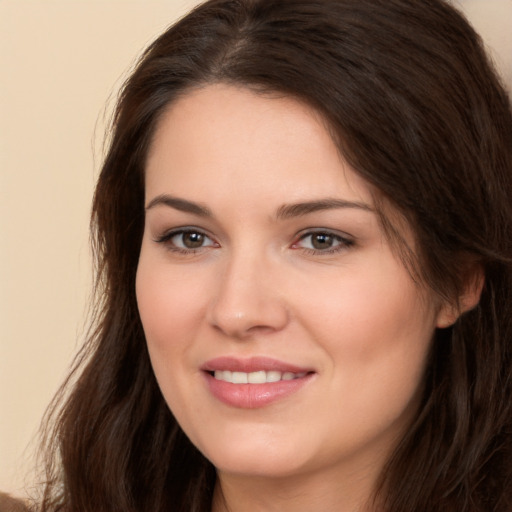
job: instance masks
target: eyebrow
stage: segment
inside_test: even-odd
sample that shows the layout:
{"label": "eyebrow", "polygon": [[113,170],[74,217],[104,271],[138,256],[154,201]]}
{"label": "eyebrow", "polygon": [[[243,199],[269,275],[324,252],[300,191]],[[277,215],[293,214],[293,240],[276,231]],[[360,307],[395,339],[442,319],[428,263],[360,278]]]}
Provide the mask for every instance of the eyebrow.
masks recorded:
{"label": "eyebrow", "polygon": [[318,211],[344,208],[359,209],[370,212],[374,212],[374,209],[369,205],[362,202],[342,200],[343,199],[326,198],[328,199],[324,199],[283,205],[278,209],[276,217],[279,219],[287,219],[295,217],[304,216]]}
{"label": "eyebrow", "polygon": [[162,194],[157,196],[150,201],[146,208],[148,210],[156,206],[161,205],[167,206],[183,212],[190,213],[202,217],[213,217],[212,213],[206,206],[183,199],[171,196],[166,194]]}
{"label": "eyebrow", "polygon": [[[283,220],[307,215],[318,211],[343,208],[358,209],[374,213],[374,209],[366,203],[332,198],[323,199],[282,205],[277,209],[276,219]],[[213,214],[210,209],[204,205],[180,198],[175,197],[165,194],[157,196],[150,201],[146,208],[148,210],[161,205],[169,207],[186,213],[190,213],[202,217],[206,217],[213,218]]]}

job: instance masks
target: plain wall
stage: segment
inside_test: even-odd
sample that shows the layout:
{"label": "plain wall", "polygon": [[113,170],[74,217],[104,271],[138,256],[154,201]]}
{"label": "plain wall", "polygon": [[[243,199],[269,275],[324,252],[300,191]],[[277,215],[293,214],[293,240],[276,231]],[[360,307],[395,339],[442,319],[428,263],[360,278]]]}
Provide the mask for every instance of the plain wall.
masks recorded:
{"label": "plain wall", "polygon": [[[16,493],[33,481],[28,469],[32,466],[38,424],[48,403],[65,376],[73,355],[82,341],[91,278],[88,245],[88,220],[94,182],[101,164],[103,133],[116,92],[141,49],[169,24],[198,0],[38,0],[0,0],[0,395],[0,489]],[[486,39],[512,91],[512,0],[458,0]]]}

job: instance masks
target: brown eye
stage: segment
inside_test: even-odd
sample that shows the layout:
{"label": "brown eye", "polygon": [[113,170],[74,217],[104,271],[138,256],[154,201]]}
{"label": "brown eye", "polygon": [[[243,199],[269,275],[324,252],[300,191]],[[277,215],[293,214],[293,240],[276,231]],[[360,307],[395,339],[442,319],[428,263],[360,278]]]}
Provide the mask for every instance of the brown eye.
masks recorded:
{"label": "brown eye", "polygon": [[327,254],[340,251],[348,248],[354,244],[353,240],[347,237],[335,233],[320,231],[305,233],[293,246],[294,249],[301,248],[314,253],[323,254],[321,253]]}
{"label": "brown eye", "polygon": [[181,230],[176,230],[163,235],[155,240],[156,242],[164,244],[170,250],[175,250],[181,252],[193,251],[209,247],[218,247],[218,244],[203,232],[191,229],[187,230],[179,229]]}
{"label": "brown eye", "polygon": [[182,244],[185,248],[192,249],[198,248],[203,246],[206,237],[203,233],[195,232],[186,232],[182,234]]}
{"label": "brown eye", "polygon": [[316,233],[311,236],[311,246],[315,249],[319,250],[323,250],[328,249],[332,247],[335,241],[334,236],[324,233]]}

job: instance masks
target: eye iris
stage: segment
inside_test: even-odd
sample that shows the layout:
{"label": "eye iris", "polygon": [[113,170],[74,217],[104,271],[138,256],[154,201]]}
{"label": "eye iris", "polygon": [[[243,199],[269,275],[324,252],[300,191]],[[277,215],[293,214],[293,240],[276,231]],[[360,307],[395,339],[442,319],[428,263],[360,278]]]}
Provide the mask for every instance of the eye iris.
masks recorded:
{"label": "eye iris", "polygon": [[189,232],[183,234],[183,243],[185,247],[190,249],[197,248],[201,247],[204,243],[205,235],[201,233],[195,232]]}
{"label": "eye iris", "polygon": [[333,236],[326,234],[322,233],[319,233],[312,236],[312,241],[311,239],[312,246],[316,249],[326,249],[332,247],[333,241]]}

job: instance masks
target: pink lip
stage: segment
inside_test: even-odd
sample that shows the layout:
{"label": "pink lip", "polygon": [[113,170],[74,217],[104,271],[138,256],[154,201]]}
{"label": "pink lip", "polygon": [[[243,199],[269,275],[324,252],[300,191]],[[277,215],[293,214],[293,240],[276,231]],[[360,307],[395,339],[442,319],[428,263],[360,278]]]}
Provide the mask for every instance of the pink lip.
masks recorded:
{"label": "pink lip", "polygon": [[[261,408],[298,391],[313,378],[314,372],[307,368],[303,368],[277,360],[264,357],[255,357],[247,359],[240,359],[232,357],[219,357],[206,362],[201,368],[207,385],[212,395],[225,404],[236,408],[251,409]],[[211,373],[217,370],[227,370],[244,372],[248,373],[258,371],[274,371],[298,373],[306,373],[303,377],[290,380],[259,384],[235,384],[215,379]]]}
{"label": "pink lip", "polygon": [[298,373],[311,372],[312,368],[304,368],[274,359],[266,357],[253,357],[246,359],[227,356],[216,358],[208,361],[202,365],[201,370],[209,372],[220,370],[238,371],[248,373],[258,371],[276,371]]}

